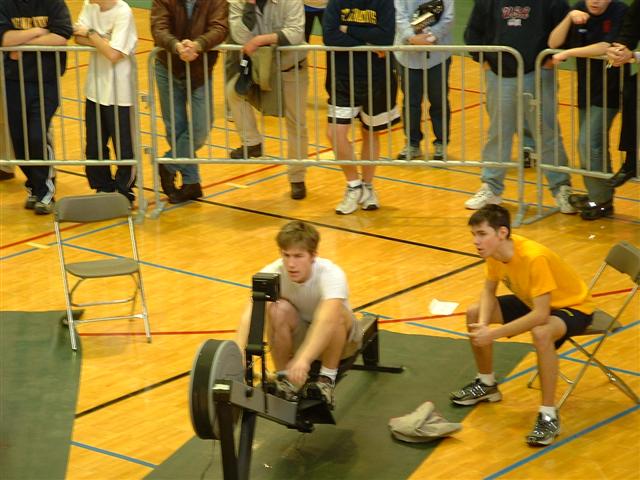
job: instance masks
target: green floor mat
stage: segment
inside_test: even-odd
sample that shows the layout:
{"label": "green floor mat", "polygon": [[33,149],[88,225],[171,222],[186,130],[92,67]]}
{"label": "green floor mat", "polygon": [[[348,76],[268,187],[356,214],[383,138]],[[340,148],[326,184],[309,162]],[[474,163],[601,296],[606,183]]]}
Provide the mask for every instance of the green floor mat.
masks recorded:
{"label": "green floor mat", "polygon": [[68,329],[60,324],[66,314],[63,310],[43,312],[0,312],[0,479],[61,479],[65,477],[75,411],[80,374],[80,353],[73,353],[70,344]]}
{"label": "green floor mat", "polygon": [[[404,444],[391,438],[387,425],[389,418],[409,413],[426,400],[432,400],[440,412],[451,421],[461,421],[472,409],[451,407],[448,397],[449,392],[458,388],[472,379],[476,372],[467,340],[420,336],[381,332],[381,350],[382,364],[406,366],[402,374],[394,374],[351,371],[336,387],[336,426],[319,425],[312,434],[303,434],[263,419],[258,419],[251,466],[251,479],[400,479],[408,477],[439,443],[419,444]],[[221,454],[218,443],[193,438],[146,478],[153,479],[199,478],[206,469],[205,478],[222,478]],[[531,349],[531,345],[516,343],[501,343],[495,347],[495,370],[500,377],[508,374]]]}

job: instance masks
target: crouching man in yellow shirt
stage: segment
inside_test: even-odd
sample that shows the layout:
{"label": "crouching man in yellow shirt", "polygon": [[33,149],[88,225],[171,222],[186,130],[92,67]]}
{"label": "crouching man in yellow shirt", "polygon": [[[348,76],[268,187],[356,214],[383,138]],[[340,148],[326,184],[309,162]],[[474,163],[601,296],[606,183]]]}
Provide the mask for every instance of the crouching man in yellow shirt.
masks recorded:
{"label": "crouching man in yellow shirt", "polygon": [[[469,306],[467,313],[467,325],[478,372],[476,379],[458,391],[451,393],[451,401],[458,405],[473,405],[482,401],[495,402],[501,400],[492,365],[492,345],[494,340],[530,331],[537,354],[542,394],[542,402],[533,430],[525,439],[530,446],[545,446],[551,444],[560,432],[560,422],[555,406],[555,394],[558,371],[557,350],[568,337],[583,332],[591,322],[593,307],[587,286],[575,271],[555,253],[539,243],[511,233],[509,212],[499,205],[487,205],[474,213],[468,221],[478,253],[485,261],[486,279],[479,303]],[[495,296],[500,280],[514,294]],[[490,328],[488,324],[499,324],[497,328]]]}

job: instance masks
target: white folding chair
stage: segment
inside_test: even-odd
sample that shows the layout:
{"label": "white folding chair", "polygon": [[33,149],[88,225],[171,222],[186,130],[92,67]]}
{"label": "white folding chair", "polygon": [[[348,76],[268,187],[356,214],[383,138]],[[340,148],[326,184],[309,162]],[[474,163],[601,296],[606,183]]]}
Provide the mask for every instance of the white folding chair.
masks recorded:
{"label": "white folding chair", "polygon": [[[67,317],[72,349],[77,350],[76,329],[77,324],[110,320],[135,319],[142,319],[147,340],[151,341],[150,328],[133,222],[130,204],[127,198],[119,193],[100,193],[95,195],[73,196],[62,198],[56,203],[54,213],[54,224],[66,301]],[[111,220],[125,217],[127,221],[131,247],[131,257],[116,255],[111,258],[96,259],[96,254],[89,259],[68,264],[65,258],[65,249],[69,248],[62,237],[61,223],[87,223]],[[123,276],[131,276],[135,288],[132,295],[125,298],[84,302],[79,304],[74,299],[74,294],[80,285],[87,280]],[[111,316],[74,320],[71,308],[131,303],[131,313],[127,315]],[[78,279],[73,287],[69,290],[69,275]],[[140,296],[141,312],[136,313],[136,299]]]}
{"label": "white folding chair", "polygon": [[[640,399],[624,380],[617,375],[612,369],[597,359],[596,355],[608,337],[623,327],[619,320],[621,316],[634,297],[640,285],[640,249],[626,241],[620,241],[611,248],[607,256],[589,285],[589,291],[591,292],[607,267],[611,268],[630,279],[633,285],[628,294],[623,297],[615,313],[609,313],[599,309],[594,310],[592,324],[579,336],[592,335],[599,335],[592,345],[590,351],[573,338],[567,340],[587,358],[576,376],[572,379],[560,373],[560,377],[569,384],[557,405],[559,409],[579,383],[589,366],[593,364],[599,367],[612,383],[636,403],[640,403]],[[528,387],[531,387],[538,374],[537,370],[528,383]]]}

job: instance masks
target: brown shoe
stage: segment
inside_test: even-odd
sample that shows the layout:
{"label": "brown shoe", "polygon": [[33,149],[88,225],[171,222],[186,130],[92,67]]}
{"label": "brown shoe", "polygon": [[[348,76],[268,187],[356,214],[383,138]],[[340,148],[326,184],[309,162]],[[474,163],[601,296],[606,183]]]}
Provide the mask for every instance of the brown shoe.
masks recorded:
{"label": "brown shoe", "polygon": [[182,203],[202,197],[203,194],[200,183],[196,183],[194,184],[184,184],[181,189],[177,190],[176,195],[169,195],[169,202],[173,204]]}
{"label": "brown shoe", "polygon": [[244,146],[238,147],[230,151],[230,158],[234,159],[255,158],[262,156],[262,143],[255,145],[246,147],[246,157],[245,152]]}

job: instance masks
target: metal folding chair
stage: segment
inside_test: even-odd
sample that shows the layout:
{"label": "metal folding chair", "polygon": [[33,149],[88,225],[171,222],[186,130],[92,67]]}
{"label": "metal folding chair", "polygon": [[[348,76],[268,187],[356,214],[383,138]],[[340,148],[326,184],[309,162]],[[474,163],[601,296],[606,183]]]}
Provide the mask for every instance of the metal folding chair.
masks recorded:
{"label": "metal folding chair", "polygon": [[[627,275],[634,284],[628,294],[624,296],[615,313],[608,313],[600,309],[594,311],[592,324],[579,336],[592,335],[599,335],[592,345],[591,351],[581,345],[573,338],[568,339],[575,349],[585,355],[586,360],[576,376],[572,379],[561,373],[560,376],[568,385],[556,407],[561,407],[580,381],[589,366],[593,364],[599,367],[612,383],[636,403],[640,403],[640,399],[624,380],[617,375],[612,369],[598,360],[596,356],[607,337],[624,327],[619,321],[621,316],[634,297],[640,285],[640,249],[626,241],[620,241],[611,248],[607,256],[589,285],[590,293],[608,266],[623,275]],[[527,384],[530,389],[538,374],[537,370]]]}
{"label": "metal folding chair", "polygon": [[[150,329],[133,222],[130,204],[127,198],[119,193],[100,193],[95,195],[73,196],[63,198],[55,204],[54,223],[66,302],[67,317],[72,349],[77,351],[76,324],[110,320],[133,319],[142,319],[147,340],[151,341]],[[121,218],[127,219],[131,248],[131,258],[112,254],[112,258],[96,259],[94,254],[90,260],[68,263],[65,259],[65,244],[62,234],[61,224],[66,222],[83,223],[99,222]],[[135,288],[132,295],[125,298],[77,303],[74,299],[74,293],[85,280],[125,276],[132,277]],[[71,307],[84,307],[131,303],[131,313],[127,315],[91,318],[82,320],[74,320]],[[69,290],[69,275],[78,279],[73,287]],[[138,295],[140,298],[141,312],[135,314]]]}

